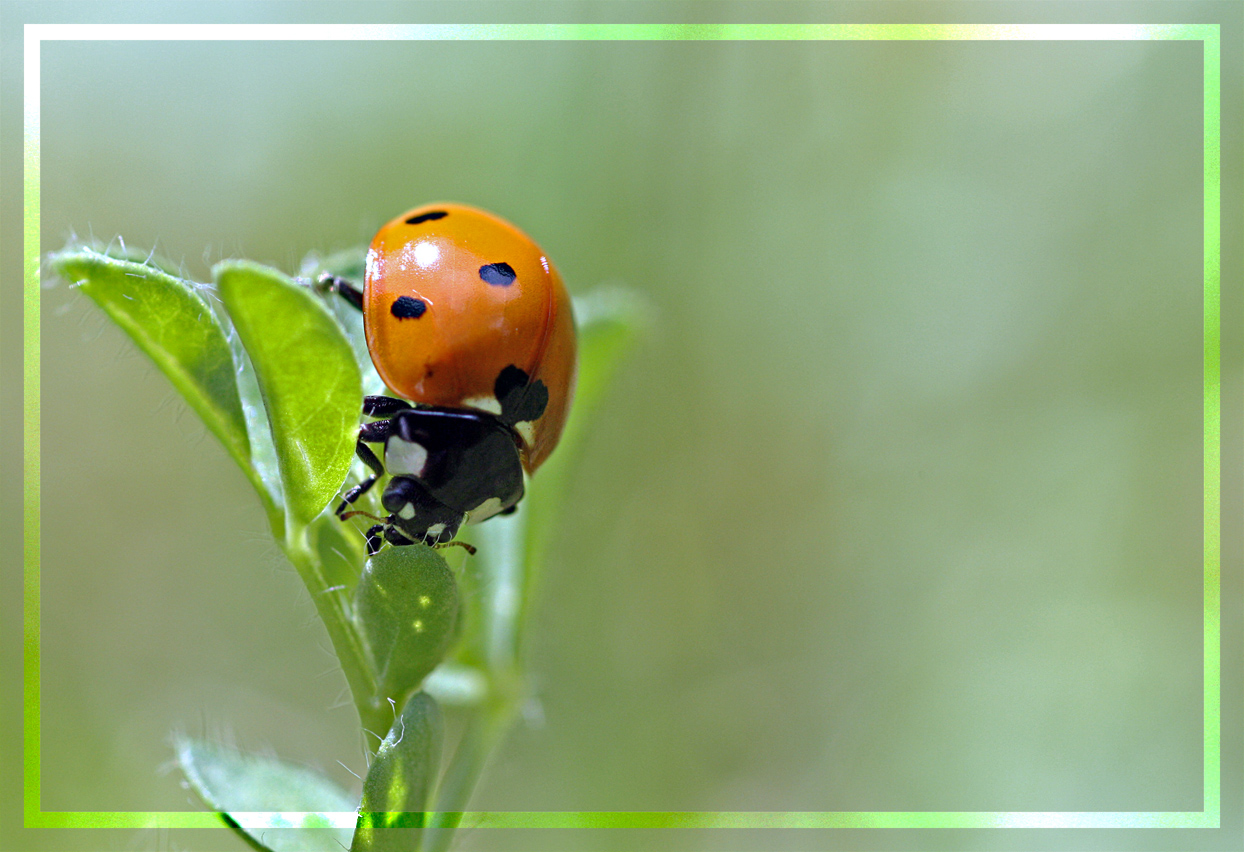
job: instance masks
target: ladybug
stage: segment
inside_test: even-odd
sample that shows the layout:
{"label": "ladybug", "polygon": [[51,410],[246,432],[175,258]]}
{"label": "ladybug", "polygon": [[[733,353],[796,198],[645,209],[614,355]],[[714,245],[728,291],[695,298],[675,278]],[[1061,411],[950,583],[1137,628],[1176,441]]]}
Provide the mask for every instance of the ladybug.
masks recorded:
{"label": "ladybug", "polygon": [[[375,419],[361,426],[355,454],[373,473],[346,493],[335,514],[344,519],[353,513],[347,509],[387,472],[391,476],[380,501],[389,514],[367,532],[368,551],[375,554],[383,540],[399,546],[419,542],[435,545],[451,542],[461,527],[514,511],[524,492],[524,474],[533,474],[555,448],[570,410],[576,371],[576,339],[571,300],[555,267],[537,244],[514,225],[486,211],[460,204],[444,203],[416,207],[384,225],[372,241],[366,257],[364,288],[325,274],[320,286],[338,293],[362,312],[368,349],[376,371],[395,396],[367,396],[362,413]],[[368,445],[383,446],[383,463]]]}

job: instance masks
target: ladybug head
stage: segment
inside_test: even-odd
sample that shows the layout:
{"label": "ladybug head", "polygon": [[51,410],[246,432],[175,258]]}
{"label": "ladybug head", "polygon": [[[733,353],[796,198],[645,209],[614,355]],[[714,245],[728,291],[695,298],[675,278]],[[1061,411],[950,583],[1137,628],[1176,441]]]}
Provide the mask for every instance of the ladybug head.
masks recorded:
{"label": "ladybug head", "polygon": [[385,521],[411,541],[420,541],[430,544],[444,543],[453,539],[465,518],[464,514],[446,506],[430,494],[418,479],[411,476],[393,476],[382,495],[382,505],[390,513]]}

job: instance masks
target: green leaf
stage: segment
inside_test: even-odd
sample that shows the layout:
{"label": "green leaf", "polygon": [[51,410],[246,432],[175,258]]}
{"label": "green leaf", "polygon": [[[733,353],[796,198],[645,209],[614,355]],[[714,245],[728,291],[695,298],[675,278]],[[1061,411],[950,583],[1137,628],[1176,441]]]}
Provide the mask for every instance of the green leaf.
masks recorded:
{"label": "green leaf", "polygon": [[[351,345],[363,376],[365,394],[391,394],[375,371],[367,345],[362,313],[338,294],[317,291],[329,310],[337,320]],[[300,275],[309,282],[317,282],[324,272],[346,280],[359,289],[364,288],[366,247],[359,247],[332,254],[323,258],[313,253],[304,258],[300,268]]]}
{"label": "green leaf", "polygon": [[426,823],[427,811],[438,774],[442,747],[442,720],[438,704],[424,692],[412,696],[379,748],[364,783],[362,800],[350,852],[409,852],[420,847],[420,830]]}
{"label": "green leaf", "polygon": [[457,585],[447,563],[436,550],[421,544],[387,547],[368,561],[355,594],[355,621],[370,650],[378,683],[378,700],[391,699],[400,707],[406,698],[443,659],[454,639],[459,605]]}
{"label": "green leaf", "polygon": [[574,398],[569,418],[558,446],[534,478],[526,504],[526,537],[525,558],[533,571],[540,566],[562,501],[567,473],[576,460],[593,416],[602,402],[614,376],[652,320],[652,309],[648,302],[635,292],[615,287],[603,287],[574,299],[578,344],[578,373]]}
{"label": "green leaf", "polygon": [[352,461],[362,401],[361,376],[350,346],[332,315],[313,294],[276,270],[244,261],[226,261],[213,269],[219,291],[254,367],[268,417],[279,466],[288,517],[301,527],[317,517],[341,487]]}
{"label": "green leaf", "polygon": [[463,579],[468,586],[466,598],[471,609],[470,623],[479,626],[474,635],[468,636],[465,661],[485,663],[496,670],[512,664],[518,652],[520,635],[564,496],[568,471],[572,468],[592,420],[613,377],[651,320],[651,307],[640,295],[624,289],[606,286],[574,299],[579,361],[577,385],[569,420],[556,449],[533,478],[526,496],[513,515],[495,518],[469,530],[470,539],[480,547]]}
{"label": "green leaf", "polygon": [[579,367],[572,412],[560,442],[564,455],[573,456],[583,438],[588,423],[601,402],[615,374],[645,329],[652,323],[652,309],[648,302],[635,292],[615,287],[603,287],[573,299],[577,328]]}
{"label": "green leaf", "polygon": [[210,808],[220,812],[225,822],[253,846],[278,852],[340,852],[351,836],[348,825],[356,808],[355,800],[330,780],[310,769],[271,758],[245,754],[224,746],[199,740],[179,739],[176,744],[177,760],[191,786]]}
{"label": "green leaf", "polygon": [[50,266],[64,279],[74,282],[116,322],[162,371],[249,478],[271,515],[278,510],[279,498],[266,487],[253,464],[247,426],[237,382],[238,369],[226,332],[194,284],[145,263],[109,257],[89,249],[70,249],[50,256]]}
{"label": "green leaf", "polygon": [[367,246],[357,246],[322,257],[314,253],[303,259],[301,274],[317,277],[320,273],[327,272],[335,276],[347,279],[361,287],[365,275]]}
{"label": "green leaf", "polygon": [[365,537],[351,526],[344,525],[333,513],[323,513],[309,527],[310,540],[321,565],[323,579],[327,590],[343,587],[342,591],[348,598],[356,587],[364,560]]}
{"label": "green leaf", "polygon": [[105,244],[100,240],[91,239],[81,244],[81,248],[86,249],[109,258],[139,263],[149,267],[153,267],[163,271],[174,278],[184,279],[183,270],[169,260],[157,254],[153,251],[136,247],[127,246],[122,239],[117,238]]}
{"label": "green leaf", "polygon": [[447,661],[441,664],[428,675],[423,684],[423,689],[441,704],[459,707],[473,707],[482,704],[489,696],[489,685],[487,676],[477,667]]}

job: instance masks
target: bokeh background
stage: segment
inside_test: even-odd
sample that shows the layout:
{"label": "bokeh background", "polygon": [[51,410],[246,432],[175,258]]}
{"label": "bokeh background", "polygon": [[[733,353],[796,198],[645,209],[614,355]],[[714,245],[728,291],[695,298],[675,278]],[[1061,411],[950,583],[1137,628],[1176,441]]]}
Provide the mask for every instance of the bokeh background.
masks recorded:
{"label": "bokeh background", "polygon": [[[364,244],[383,221],[425,200],[459,200],[494,210],[536,236],[576,293],[618,283],[645,296],[655,320],[601,410],[576,471],[527,648],[534,689],[528,714],[490,766],[471,806],[479,810],[1182,811],[1202,808],[1201,56],[1197,43],[827,42],[374,42],[45,42],[42,72],[42,247],[49,252],[78,237],[154,249],[202,281],[219,258],[247,257],[295,272],[302,255]],[[206,733],[317,766],[347,786],[365,767],[344,685],[303,587],[267,537],[261,510],[239,471],[162,378],[85,297],[59,284],[42,294],[43,808],[64,811],[181,810],[197,807],[168,770],[170,732]],[[110,848],[228,848],[226,835],[103,836]],[[651,848],[721,848],[720,836],[644,834]],[[500,834],[465,833],[466,849],[499,848]],[[1238,380],[1241,353],[1227,348],[1224,375]]]}

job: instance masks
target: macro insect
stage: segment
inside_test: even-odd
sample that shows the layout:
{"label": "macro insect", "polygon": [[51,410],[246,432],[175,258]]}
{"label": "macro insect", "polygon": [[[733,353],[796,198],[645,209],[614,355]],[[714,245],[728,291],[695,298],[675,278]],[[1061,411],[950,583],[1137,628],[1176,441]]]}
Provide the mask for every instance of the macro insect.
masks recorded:
{"label": "macro insect", "polygon": [[[555,448],[570,410],[576,371],[576,339],[571,300],[555,267],[538,245],[514,225],[484,210],[447,202],[414,208],[381,227],[367,253],[363,288],[329,274],[320,277],[320,288],[334,291],[362,312],[368,350],[377,372],[394,396],[367,396],[362,414],[374,419],[361,425],[355,454],[372,473],[347,492],[335,513],[343,519],[355,514],[349,508],[386,473],[391,477],[380,498],[387,515],[367,531],[368,552],[375,553],[384,541],[400,546],[418,542],[436,545],[452,542],[461,527],[514,511],[524,492],[524,474],[533,474]],[[381,445],[383,460],[368,445]]]}

